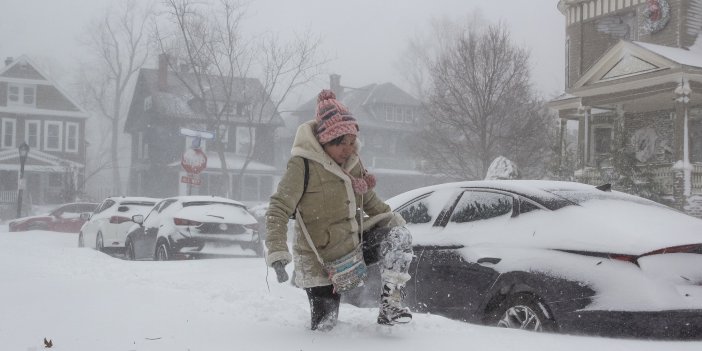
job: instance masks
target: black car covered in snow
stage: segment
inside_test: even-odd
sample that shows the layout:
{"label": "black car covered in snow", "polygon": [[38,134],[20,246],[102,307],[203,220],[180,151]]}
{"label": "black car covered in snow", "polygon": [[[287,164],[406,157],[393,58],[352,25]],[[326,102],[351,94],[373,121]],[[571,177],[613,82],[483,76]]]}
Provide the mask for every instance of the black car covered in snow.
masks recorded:
{"label": "black car covered in snow", "polygon": [[[499,180],[450,183],[413,190],[389,199],[390,207],[404,217],[412,234],[415,258],[410,269],[411,279],[406,287],[406,303],[414,312],[429,312],[468,322],[531,330],[623,336],[675,338],[702,338],[702,221],[648,200],[599,187],[569,182],[543,181]],[[379,279],[370,278],[365,286],[356,289],[343,297],[346,301],[359,306],[377,306],[380,287],[375,284]],[[370,267],[370,274],[378,274],[377,267]]]}

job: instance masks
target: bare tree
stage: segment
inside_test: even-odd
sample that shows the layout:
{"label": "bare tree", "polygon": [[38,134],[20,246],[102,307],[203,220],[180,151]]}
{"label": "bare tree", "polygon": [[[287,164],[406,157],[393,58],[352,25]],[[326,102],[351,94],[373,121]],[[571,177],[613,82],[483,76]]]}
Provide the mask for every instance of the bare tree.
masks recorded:
{"label": "bare tree", "polygon": [[483,179],[493,158],[502,155],[516,162],[527,177],[540,177],[546,173],[545,160],[550,153],[550,130],[554,127],[552,119],[530,85],[529,52],[515,46],[505,25],[498,24],[481,27],[469,27],[455,32],[455,36],[442,38],[436,52],[424,60],[429,79],[425,103],[429,117],[416,148],[417,153],[426,160],[428,170],[450,176],[466,179]]}
{"label": "bare tree", "polygon": [[[257,125],[273,121],[278,115],[278,109],[293,89],[310,81],[319,74],[319,68],[324,61],[317,58],[319,40],[309,35],[302,36],[284,46],[275,34],[245,39],[240,28],[246,11],[245,4],[235,0],[220,0],[215,3],[204,3],[193,0],[165,0],[163,17],[167,24],[156,27],[155,40],[160,53],[167,55],[169,68],[185,88],[200,105],[197,112],[203,116],[205,127],[222,135],[225,128],[234,122],[248,127],[250,144],[238,180],[242,178],[255,155],[254,134]],[[226,145],[220,136],[209,144],[217,153],[220,160],[223,179],[228,179],[228,169],[226,153]],[[230,182],[224,180],[222,192],[231,196]]]}
{"label": "bare tree", "polygon": [[129,87],[139,69],[143,66],[149,56],[148,47],[148,23],[152,12],[150,8],[139,6],[135,0],[129,0],[121,3],[117,8],[109,9],[100,19],[95,21],[88,27],[85,45],[89,48],[92,60],[82,65],[87,68],[82,71],[83,91],[89,103],[109,124],[104,130],[110,136],[99,141],[109,140],[109,160],[95,165],[94,169],[101,169],[108,163],[112,172],[112,191],[116,194],[122,194],[122,180],[120,174],[120,135],[128,101]]}

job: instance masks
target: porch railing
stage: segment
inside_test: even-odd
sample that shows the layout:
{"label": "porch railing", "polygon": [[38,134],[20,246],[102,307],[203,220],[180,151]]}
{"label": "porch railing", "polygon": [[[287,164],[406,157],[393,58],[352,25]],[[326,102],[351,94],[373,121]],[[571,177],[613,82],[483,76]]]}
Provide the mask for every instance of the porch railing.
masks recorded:
{"label": "porch railing", "polygon": [[[674,172],[672,168],[672,164],[654,164],[652,165],[642,165],[637,167],[641,168],[645,168],[652,173],[654,179],[662,188],[664,195],[673,195]],[[576,179],[580,182],[588,184],[598,185],[604,183],[599,170],[595,168],[587,168],[576,171]],[[702,194],[702,164],[693,164],[691,179],[691,194]],[[603,168],[604,172],[611,171],[612,167]]]}
{"label": "porch railing", "polygon": [[16,190],[11,190],[7,191],[0,191],[0,203],[16,203],[17,201],[17,197],[18,191]]}

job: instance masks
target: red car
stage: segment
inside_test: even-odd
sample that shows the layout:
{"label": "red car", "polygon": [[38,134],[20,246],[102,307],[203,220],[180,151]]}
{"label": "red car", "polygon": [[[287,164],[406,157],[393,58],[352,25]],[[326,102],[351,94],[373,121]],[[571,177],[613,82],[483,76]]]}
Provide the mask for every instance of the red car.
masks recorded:
{"label": "red car", "polygon": [[97,203],[69,203],[61,206],[44,215],[24,217],[10,221],[8,226],[10,232],[33,230],[44,230],[62,232],[78,233],[86,220],[81,218],[81,213],[89,212],[92,213],[98,205]]}

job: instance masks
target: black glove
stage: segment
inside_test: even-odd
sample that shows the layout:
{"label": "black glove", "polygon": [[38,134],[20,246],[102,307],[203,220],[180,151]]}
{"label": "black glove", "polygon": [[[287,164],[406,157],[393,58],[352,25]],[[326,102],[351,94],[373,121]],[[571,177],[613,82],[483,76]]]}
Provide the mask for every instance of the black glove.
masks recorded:
{"label": "black glove", "polygon": [[285,269],[286,262],[282,260],[280,260],[272,263],[272,267],[273,267],[276,273],[278,282],[281,283],[286,282],[289,278],[289,277]]}

